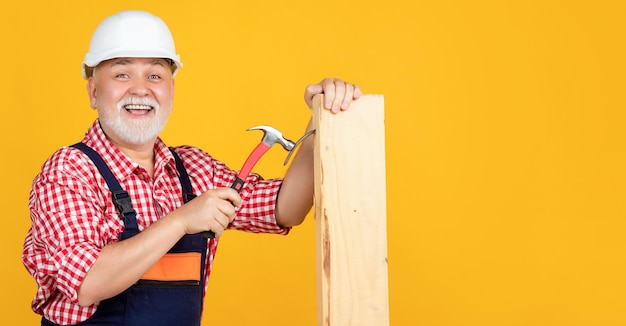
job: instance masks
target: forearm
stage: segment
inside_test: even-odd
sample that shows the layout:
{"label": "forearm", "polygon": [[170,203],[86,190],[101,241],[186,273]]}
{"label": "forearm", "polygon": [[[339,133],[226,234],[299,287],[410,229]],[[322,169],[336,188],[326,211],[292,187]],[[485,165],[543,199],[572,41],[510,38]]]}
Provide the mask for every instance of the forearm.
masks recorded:
{"label": "forearm", "polygon": [[78,303],[82,306],[88,306],[105,299],[115,296],[131,286],[163,256],[185,233],[184,228],[179,222],[180,217],[175,210],[138,234],[126,240],[107,245],[102,249],[96,261],[83,280],[78,291]]}
{"label": "forearm", "polygon": [[[276,211],[276,218],[279,225],[285,227],[289,227],[301,224],[310,210],[313,204],[314,186],[314,136],[310,136],[302,142],[286,174],[278,196]],[[306,132],[312,130],[312,121],[310,121],[307,127]]]}

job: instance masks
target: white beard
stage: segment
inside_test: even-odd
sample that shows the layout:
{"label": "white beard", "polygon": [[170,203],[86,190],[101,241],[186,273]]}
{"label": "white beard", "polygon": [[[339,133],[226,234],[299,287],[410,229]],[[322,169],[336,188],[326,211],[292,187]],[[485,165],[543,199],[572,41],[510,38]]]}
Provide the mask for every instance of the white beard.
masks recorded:
{"label": "white beard", "polygon": [[[167,120],[168,116],[160,117],[160,107],[158,103],[152,99],[142,98],[142,99],[131,97],[120,100],[117,104],[117,114],[103,114],[104,110],[100,111],[99,118],[101,124],[105,126],[118,137],[123,141],[136,145],[145,144],[149,142],[153,142],[158,136],[163,129]],[[122,110],[126,110],[123,107],[130,104],[143,105],[147,105],[153,107],[149,117],[130,119],[122,119]]]}

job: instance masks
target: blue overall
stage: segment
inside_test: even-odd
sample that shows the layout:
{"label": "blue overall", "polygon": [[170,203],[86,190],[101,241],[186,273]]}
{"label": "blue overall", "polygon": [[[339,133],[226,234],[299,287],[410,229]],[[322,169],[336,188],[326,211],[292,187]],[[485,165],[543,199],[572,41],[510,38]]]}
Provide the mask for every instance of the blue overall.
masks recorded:
{"label": "blue overall", "polygon": [[[167,253],[201,253],[201,260],[200,281],[191,280],[163,281],[140,280],[125,291],[111,298],[101,301],[97,310],[91,317],[76,325],[108,325],[153,326],[160,325],[195,326],[200,325],[205,283],[205,266],[207,246],[207,239],[200,234],[184,235]],[[136,213],[132,206],[128,193],[124,191],[104,161],[93,149],[82,143],[72,145],[89,156],[105,179],[110,190],[116,207],[122,218],[125,229],[119,236],[120,242],[139,233],[136,217]],[[187,202],[194,198],[189,177],[178,155],[172,149],[171,151],[175,159],[183,192],[183,202]],[[49,326],[56,325],[43,317],[41,325]]]}

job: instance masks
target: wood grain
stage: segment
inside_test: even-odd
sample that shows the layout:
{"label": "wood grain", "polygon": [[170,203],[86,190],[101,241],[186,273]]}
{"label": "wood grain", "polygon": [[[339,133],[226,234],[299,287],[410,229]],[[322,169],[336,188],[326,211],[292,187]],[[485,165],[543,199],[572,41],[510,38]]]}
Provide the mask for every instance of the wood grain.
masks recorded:
{"label": "wood grain", "polygon": [[314,97],[313,117],[316,130],[315,143],[315,216],[316,221],[318,302],[318,325],[375,325],[389,325],[386,213],[386,180],[385,157],[384,96],[367,94],[354,101],[349,110],[336,114],[322,108],[323,95]]}

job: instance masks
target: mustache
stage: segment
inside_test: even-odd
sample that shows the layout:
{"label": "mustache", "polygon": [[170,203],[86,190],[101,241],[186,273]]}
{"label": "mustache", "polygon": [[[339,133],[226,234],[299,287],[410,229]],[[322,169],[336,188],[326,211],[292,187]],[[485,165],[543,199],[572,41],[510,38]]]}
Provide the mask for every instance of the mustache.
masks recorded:
{"label": "mustache", "polygon": [[151,98],[143,97],[142,98],[136,97],[128,97],[121,99],[117,104],[118,111],[119,111],[125,108],[125,106],[130,105],[136,105],[149,106],[158,111],[160,107],[159,103],[155,100]]}

